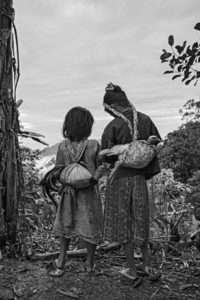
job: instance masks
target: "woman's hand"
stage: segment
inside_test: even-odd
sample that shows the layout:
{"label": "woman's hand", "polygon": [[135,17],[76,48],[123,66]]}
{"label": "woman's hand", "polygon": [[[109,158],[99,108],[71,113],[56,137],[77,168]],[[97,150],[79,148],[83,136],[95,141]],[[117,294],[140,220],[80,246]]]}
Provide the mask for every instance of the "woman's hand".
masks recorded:
{"label": "woman's hand", "polygon": [[107,166],[103,165],[102,165],[98,167],[95,173],[94,178],[94,179],[98,181],[100,177],[104,176],[108,174],[108,170],[109,170]]}

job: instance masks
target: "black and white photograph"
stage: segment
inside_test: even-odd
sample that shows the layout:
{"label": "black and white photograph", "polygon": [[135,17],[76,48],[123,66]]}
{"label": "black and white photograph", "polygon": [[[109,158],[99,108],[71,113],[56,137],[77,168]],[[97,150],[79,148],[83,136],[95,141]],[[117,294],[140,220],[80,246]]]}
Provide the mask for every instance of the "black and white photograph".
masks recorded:
{"label": "black and white photograph", "polygon": [[74,300],[200,300],[200,57],[200,0],[194,0],[122,0],[0,0],[0,300]]}

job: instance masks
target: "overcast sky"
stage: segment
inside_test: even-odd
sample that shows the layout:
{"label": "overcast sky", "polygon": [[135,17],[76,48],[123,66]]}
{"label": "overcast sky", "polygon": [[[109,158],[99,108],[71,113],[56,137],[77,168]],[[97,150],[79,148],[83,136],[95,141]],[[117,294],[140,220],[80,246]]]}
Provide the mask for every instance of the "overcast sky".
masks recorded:
{"label": "overcast sky", "polygon": [[[180,126],[181,120],[178,111],[186,101],[193,98],[199,101],[199,86],[184,86],[179,79],[172,81],[170,75],[162,75],[168,68],[167,64],[161,64],[160,57],[162,50],[168,48],[167,40],[170,34],[174,35],[176,43],[181,43],[185,40],[192,43],[200,39],[200,33],[193,29],[195,24],[200,21],[200,0],[173,0],[169,1],[159,0],[13,0],[16,14],[15,20],[18,32],[21,67],[21,75],[17,92],[17,98],[25,100],[20,109],[20,118],[26,129],[45,135],[45,139],[51,146],[62,139],[61,130],[65,115],[70,108],[78,105],[86,107],[94,114],[95,122],[92,137],[99,138],[110,117],[103,110],[102,101],[106,84],[111,81],[121,86],[138,110],[149,115],[155,123],[163,137]],[[36,148],[41,148],[40,144],[26,140],[26,145]]]}

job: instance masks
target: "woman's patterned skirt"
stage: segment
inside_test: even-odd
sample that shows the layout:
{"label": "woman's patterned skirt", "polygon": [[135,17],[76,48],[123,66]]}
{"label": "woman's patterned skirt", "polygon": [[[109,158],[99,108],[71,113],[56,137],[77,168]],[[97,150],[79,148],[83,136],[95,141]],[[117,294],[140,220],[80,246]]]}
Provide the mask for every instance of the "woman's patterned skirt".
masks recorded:
{"label": "woman's patterned skirt", "polygon": [[105,209],[104,214],[104,239],[108,241],[113,241],[121,243],[128,243],[133,242],[137,245],[140,246],[148,241],[149,233],[149,204],[147,186],[146,181],[144,176],[138,175],[133,177],[121,178],[116,178],[110,185],[109,181],[107,182],[106,195]]}

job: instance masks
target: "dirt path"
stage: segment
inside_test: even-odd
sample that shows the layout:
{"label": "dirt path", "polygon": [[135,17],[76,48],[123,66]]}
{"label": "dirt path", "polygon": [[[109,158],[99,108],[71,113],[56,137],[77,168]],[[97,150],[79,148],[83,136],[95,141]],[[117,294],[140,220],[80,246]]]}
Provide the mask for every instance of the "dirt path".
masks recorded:
{"label": "dirt path", "polygon": [[[122,254],[118,251],[113,254],[111,253],[102,255],[98,254],[96,258],[96,269],[93,275],[89,274],[85,271],[83,259],[72,260],[66,271],[60,278],[49,277],[49,273],[52,269],[52,265],[48,262],[35,262],[10,260],[6,259],[0,261],[0,299],[17,299],[50,300],[71,299],[94,300],[116,300],[147,299],[151,300],[160,299],[179,299],[183,300],[194,299],[200,299],[200,271],[199,267],[200,257],[197,264],[190,260],[189,263],[183,263],[181,259],[177,259],[169,260],[164,264],[162,272],[162,278],[157,282],[150,282],[147,277],[143,278],[140,287],[134,288],[132,282],[123,277],[119,273],[119,269],[126,266],[126,262]],[[69,293],[70,291],[72,298],[60,293]]]}

